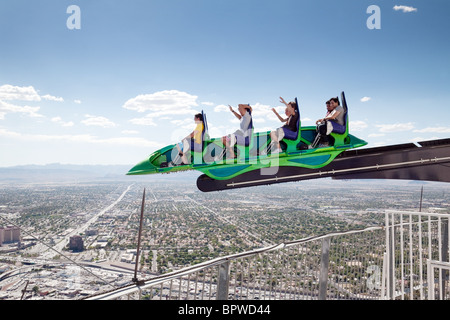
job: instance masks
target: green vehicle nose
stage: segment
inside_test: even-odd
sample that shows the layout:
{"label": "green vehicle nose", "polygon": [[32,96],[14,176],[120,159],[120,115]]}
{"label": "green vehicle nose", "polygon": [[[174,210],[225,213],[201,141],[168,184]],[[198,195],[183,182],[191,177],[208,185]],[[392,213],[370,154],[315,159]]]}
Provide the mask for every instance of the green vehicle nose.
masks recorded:
{"label": "green vehicle nose", "polygon": [[149,159],[146,159],[137,164],[131,169],[128,171],[127,175],[134,175],[147,174],[156,173],[158,172],[156,167],[150,163]]}

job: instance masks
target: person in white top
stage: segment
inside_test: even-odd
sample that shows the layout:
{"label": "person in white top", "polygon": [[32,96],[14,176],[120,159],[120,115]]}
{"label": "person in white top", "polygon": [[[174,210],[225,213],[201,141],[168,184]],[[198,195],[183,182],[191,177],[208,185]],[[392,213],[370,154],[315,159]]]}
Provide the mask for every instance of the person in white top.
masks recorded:
{"label": "person in white top", "polygon": [[233,133],[223,137],[222,141],[228,150],[231,159],[235,157],[234,149],[234,145],[237,143],[241,145],[247,145],[251,138],[252,124],[252,118],[251,113],[252,109],[250,105],[244,104],[239,104],[238,109],[239,113],[233,110],[233,107],[229,106],[230,111],[240,120],[240,128]]}
{"label": "person in white top", "polygon": [[345,123],[344,119],[345,115],[345,110],[340,104],[338,97],[332,98],[326,102],[327,106],[327,114],[324,118],[316,120],[317,130],[321,137],[321,142],[319,147],[329,147],[329,139],[328,135],[334,131],[340,133],[345,131]]}

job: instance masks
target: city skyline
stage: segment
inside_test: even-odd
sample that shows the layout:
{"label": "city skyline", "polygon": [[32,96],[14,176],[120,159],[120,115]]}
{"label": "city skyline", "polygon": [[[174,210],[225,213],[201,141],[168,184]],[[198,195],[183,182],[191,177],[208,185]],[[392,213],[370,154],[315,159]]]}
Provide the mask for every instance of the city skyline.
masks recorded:
{"label": "city skyline", "polygon": [[386,4],[380,1],[340,2],[330,1],[227,1],[135,1],[131,4],[120,1],[47,1],[36,3],[21,1],[5,1],[0,4],[0,40],[3,48],[0,63],[0,167],[33,164],[65,163],[76,164],[134,164],[161,147],[177,142],[193,130],[193,115],[202,110],[207,114],[211,137],[218,137],[236,130],[238,123],[228,109],[228,104],[249,103],[253,106],[255,131],[271,130],[281,125],[270,108],[282,110],[279,96],[288,100],[299,99],[302,125],[309,126],[324,115],[324,101],[345,91],[349,106],[350,132],[369,142],[369,147],[449,137],[450,127],[443,117],[450,78],[449,42],[446,32],[450,27],[446,12],[450,5],[442,0],[429,3],[413,1]]}

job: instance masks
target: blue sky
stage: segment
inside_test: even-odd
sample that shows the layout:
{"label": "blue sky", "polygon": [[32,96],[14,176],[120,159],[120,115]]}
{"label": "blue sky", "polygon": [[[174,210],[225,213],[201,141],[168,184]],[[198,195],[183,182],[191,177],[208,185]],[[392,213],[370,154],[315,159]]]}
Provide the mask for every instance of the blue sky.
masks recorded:
{"label": "blue sky", "polygon": [[[348,100],[351,133],[369,142],[369,146],[375,146],[450,137],[447,103],[450,85],[450,21],[448,14],[450,3],[446,0],[419,1],[283,0],[278,1],[252,0],[184,0],[80,1],[44,0],[38,1],[2,0],[0,8],[0,166],[55,163],[86,164],[135,164],[159,148],[176,142],[193,129],[193,114],[202,110],[207,113],[211,137],[218,137],[235,130],[239,124],[225,106],[248,102],[253,106],[256,131],[267,131],[281,125],[270,109],[275,106],[281,110],[280,95],[288,101],[299,97],[302,125],[311,125],[325,114],[324,102],[344,90]],[[369,29],[366,22],[373,15],[366,8],[376,4],[380,10],[380,29]],[[80,29],[69,29],[67,25],[74,12],[66,10],[72,5],[79,6]]]}

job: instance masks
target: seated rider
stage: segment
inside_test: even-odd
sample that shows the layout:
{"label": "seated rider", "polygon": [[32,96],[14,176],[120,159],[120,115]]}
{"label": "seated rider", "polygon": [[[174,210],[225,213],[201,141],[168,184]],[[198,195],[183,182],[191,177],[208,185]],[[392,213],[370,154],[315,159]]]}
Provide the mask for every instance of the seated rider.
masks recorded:
{"label": "seated rider", "polygon": [[327,113],[325,117],[316,121],[317,130],[320,135],[321,142],[318,147],[329,147],[329,137],[328,137],[331,132],[339,132],[337,133],[345,132],[345,113],[344,109],[340,104],[338,97],[335,97],[326,102],[327,106]]}
{"label": "seated rider", "polygon": [[252,109],[249,105],[243,104],[239,104],[238,109],[239,113],[235,112],[231,106],[229,106],[230,111],[240,120],[240,128],[233,133],[223,137],[222,140],[223,143],[227,148],[231,158],[235,157],[234,149],[234,145],[238,144],[241,145],[247,145],[251,136],[252,126],[251,128],[252,118],[251,113]]}
{"label": "seated rider", "polygon": [[180,158],[181,157],[182,161],[181,165],[188,164],[188,160],[185,154],[190,150],[201,152],[203,148],[203,139],[202,135],[204,127],[203,120],[203,116],[200,112],[194,116],[194,119],[196,126],[193,132],[191,132],[188,136],[183,139],[181,143],[177,144],[177,146],[179,153]]}
{"label": "seated rider", "polygon": [[272,153],[277,153],[282,152],[280,142],[288,133],[295,133],[298,131],[297,124],[299,114],[296,112],[297,108],[296,102],[292,102],[286,103],[284,99],[281,96],[279,101],[286,105],[285,113],[288,118],[282,118],[273,107],[272,110],[274,112],[281,122],[286,122],[285,125],[270,133],[271,141],[270,149]]}

